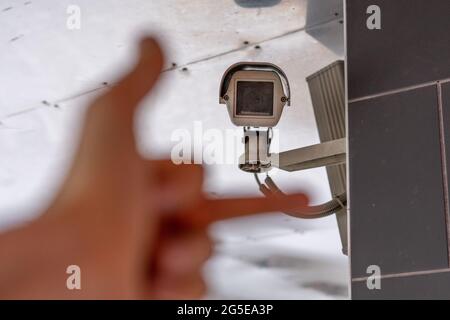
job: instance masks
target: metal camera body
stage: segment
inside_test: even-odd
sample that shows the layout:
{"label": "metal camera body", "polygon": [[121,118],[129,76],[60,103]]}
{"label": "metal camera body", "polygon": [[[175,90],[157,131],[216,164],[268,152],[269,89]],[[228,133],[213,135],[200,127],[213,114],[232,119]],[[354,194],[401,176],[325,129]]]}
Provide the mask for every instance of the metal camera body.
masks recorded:
{"label": "metal camera body", "polygon": [[244,135],[243,142],[246,150],[239,160],[239,168],[247,172],[257,173],[267,171],[271,169],[270,145],[272,137],[271,128],[278,124],[285,104],[290,105],[290,87],[286,76],[282,70],[274,64],[258,62],[241,62],[233,65],[226,70],[221,81],[219,103],[226,104],[229,116],[233,124],[244,128]]}
{"label": "metal camera body", "polygon": [[274,127],[278,123],[285,104],[290,105],[290,90],[287,78],[283,71],[275,65],[269,63],[253,62],[241,62],[233,65],[225,71],[221,81],[219,104],[226,104],[231,121],[237,126],[250,127]]}

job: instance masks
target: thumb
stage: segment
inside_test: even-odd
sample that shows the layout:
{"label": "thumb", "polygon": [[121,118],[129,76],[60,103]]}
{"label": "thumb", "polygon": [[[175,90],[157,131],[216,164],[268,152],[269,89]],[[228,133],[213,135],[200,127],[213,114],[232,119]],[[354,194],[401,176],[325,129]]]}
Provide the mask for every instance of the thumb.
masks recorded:
{"label": "thumb", "polygon": [[[133,120],[134,112],[138,104],[153,87],[160,74],[163,63],[163,57],[162,52],[157,42],[151,38],[144,38],[140,44],[140,51],[138,60],[132,70],[126,75],[111,89],[105,94],[99,97],[91,106],[87,121],[94,122],[93,126],[98,126],[99,129],[106,125],[122,131],[127,131],[132,134],[134,121]],[[104,121],[109,119],[113,121]]]}
{"label": "thumb", "polygon": [[104,97],[119,105],[118,111],[133,113],[134,110],[137,105],[153,87],[160,74],[163,64],[163,55],[160,47],[154,39],[150,38],[144,38],[140,44],[140,51],[138,60],[134,67],[126,76],[122,78],[114,88],[107,94]]}
{"label": "thumb", "polygon": [[114,185],[113,180],[121,179],[128,174],[128,170],[136,169],[135,163],[140,159],[135,146],[134,131],[134,112],[139,102],[152,88],[157,80],[162,68],[163,60],[162,51],[155,40],[148,38],[141,41],[139,58],[132,70],[119,81],[116,85],[103,95],[97,98],[89,107],[77,152],[71,169],[61,192],[61,199],[66,195],[81,193],[94,181],[98,183],[108,181],[109,185]]}
{"label": "thumb", "polygon": [[88,110],[80,147],[77,156],[78,160],[82,162],[87,159],[91,162],[98,162],[109,161],[111,157],[115,158],[135,153],[134,126],[134,112],[140,101],[150,92],[157,80],[161,71],[163,63],[163,55],[161,49],[156,41],[151,38],[141,40],[139,58],[130,72],[126,75],[113,87],[103,95],[97,98],[91,105]]}

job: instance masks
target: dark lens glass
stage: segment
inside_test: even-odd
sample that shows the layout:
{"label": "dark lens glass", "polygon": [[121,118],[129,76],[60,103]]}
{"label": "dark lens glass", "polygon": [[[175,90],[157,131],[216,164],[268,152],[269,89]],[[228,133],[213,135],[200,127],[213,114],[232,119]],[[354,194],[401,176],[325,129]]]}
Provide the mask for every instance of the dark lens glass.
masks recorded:
{"label": "dark lens glass", "polygon": [[273,102],[274,86],[273,82],[255,81],[237,81],[237,88],[236,115],[251,116],[253,115],[258,116],[273,116]]}

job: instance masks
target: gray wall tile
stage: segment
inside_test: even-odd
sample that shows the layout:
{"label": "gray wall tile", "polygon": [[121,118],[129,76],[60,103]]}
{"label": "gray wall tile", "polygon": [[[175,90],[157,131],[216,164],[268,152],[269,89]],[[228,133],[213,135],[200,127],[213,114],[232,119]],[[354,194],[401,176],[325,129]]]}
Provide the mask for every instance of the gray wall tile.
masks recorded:
{"label": "gray wall tile", "polygon": [[437,86],[427,87],[349,104],[349,152],[351,223],[351,260],[353,277],[366,276],[366,267],[373,264],[379,265],[383,274],[444,268],[448,267],[446,228],[444,208],[437,98]]}
{"label": "gray wall tile", "polygon": [[[354,98],[421,83],[450,77],[450,38],[449,34],[450,26],[450,0],[347,0],[347,30],[348,80],[349,98]],[[381,7],[381,30],[369,30],[366,26],[367,15],[366,11],[368,6],[373,4]]]}
{"label": "gray wall tile", "polygon": [[450,278],[450,272],[444,272],[442,273],[437,273],[404,277],[391,278],[381,279],[381,286],[380,290],[371,290],[367,289],[366,281],[356,282],[352,282],[352,295],[354,299],[450,299],[450,292],[449,288]]}

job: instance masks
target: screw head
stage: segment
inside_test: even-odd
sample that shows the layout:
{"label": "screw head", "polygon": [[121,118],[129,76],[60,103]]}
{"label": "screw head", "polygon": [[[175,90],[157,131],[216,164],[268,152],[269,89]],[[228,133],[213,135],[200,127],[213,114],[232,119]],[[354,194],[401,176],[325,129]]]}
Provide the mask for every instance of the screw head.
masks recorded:
{"label": "screw head", "polygon": [[287,102],[287,98],[283,96],[282,98],[281,96],[281,101],[283,102]]}
{"label": "screw head", "polygon": [[229,96],[228,95],[224,95],[223,98],[226,102],[227,101],[229,100]]}

